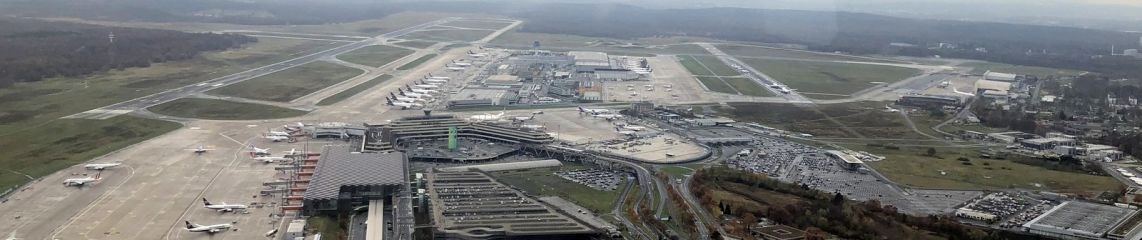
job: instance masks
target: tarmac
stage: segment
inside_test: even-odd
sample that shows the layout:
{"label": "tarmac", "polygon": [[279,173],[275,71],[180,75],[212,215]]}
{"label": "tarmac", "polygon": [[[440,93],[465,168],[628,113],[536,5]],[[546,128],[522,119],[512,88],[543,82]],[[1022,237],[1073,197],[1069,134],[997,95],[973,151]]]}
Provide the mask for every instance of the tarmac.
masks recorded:
{"label": "tarmac", "polygon": [[[303,149],[304,141],[293,144],[272,142],[258,137],[268,129],[298,122],[370,122],[420,114],[420,111],[400,111],[384,104],[384,97],[432,70],[437,70],[450,60],[464,56],[469,48],[455,48],[415,69],[398,73],[393,79],[342,102],[318,109],[305,116],[289,119],[249,121],[219,121],[179,119],[185,127],[95,159],[90,162],[120,161],[123,165],[102,171],[101,180],[83,187],[62,186],[62,182],[76,174],[96,174],[78,165],[44,177],[17,190],[8,197],[8,201],[0,204],[0,233],[23,239],[263,239],[268,231],[278,229],[282,233],[288,220],[271,217],[271,213],[277,213],[279,198],[258,196],[264,182],[276,181],[275,165],[254,161],[247,155],[246,146],[251,143],[260,148],[270,148],[275,157],[292,148]],[[216,203],[245,204],[268,204],[262,208],[251,206],[248,213],[223,213],[203,208],[202,197]],[[185,231],[184,220],[204,225],[226,223],[233,223],[236,230],[211,234]],[[132,109],[141,108],[155,102],[155,95],[111,106],[105,109],[119,110],[118,105]],[[189,150],[204,144],[210,151],[199,156]],[[311,150],[325,142],[309,142]],[[174,92],[194,92],[175,88]],[[131,114],[147,115],[152,113],[136,112]],[[211,86],[190,85],[191,88]],[[152,117],[167,118],[163,116],[148,115]]]}

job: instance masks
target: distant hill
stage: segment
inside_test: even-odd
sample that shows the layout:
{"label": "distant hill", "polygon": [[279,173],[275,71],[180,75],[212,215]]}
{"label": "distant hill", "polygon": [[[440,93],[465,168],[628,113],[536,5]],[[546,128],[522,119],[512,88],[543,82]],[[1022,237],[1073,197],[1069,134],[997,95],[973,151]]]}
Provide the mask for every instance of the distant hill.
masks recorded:
{"label": "distant hill", "polygon": [[[174,31],[112,27],[0,17],[0,61],[0,87],[19,82],[28,82],[56,76],[77,76],[106,70],[148,66],[152,63],[189,59],[204,51],[222,50],[239,46],[245,43],[257,41],[253,38],[239,35],[221,34],[189,33]],[[113,44],[109,37],[112,33],[115,37]]]}

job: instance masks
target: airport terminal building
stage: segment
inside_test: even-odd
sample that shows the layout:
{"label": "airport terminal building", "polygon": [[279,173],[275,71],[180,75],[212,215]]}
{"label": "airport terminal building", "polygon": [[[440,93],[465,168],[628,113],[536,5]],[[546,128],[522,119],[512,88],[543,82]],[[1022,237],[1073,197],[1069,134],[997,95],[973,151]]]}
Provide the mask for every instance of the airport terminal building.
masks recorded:
{"label": "airport terminal building", "polygon": [[[477,123],[471,123],[450,115],[433,115],[427,112],[425,115],[408,117],[392,121],[386,124],[367,125],[368,130],[359,150],[365,152],[406,151],[410,160],[429,161],[459,161],[463,162],[474,161],[494,160],[501,156],[514,152],[525,146],[544,145],[554,142],[554,138],[544,132],[528,131]],[[479,147],[469,145],[465,147],[472,151],[493,151],[486,154],[475,154],[465,155],[461,153],[446,151],[430,151],[435,154],[426,155],[422,153],[436,148],[424,147],[420,143],[449,139],[451,129],[455,129],[455,137],[464,142],[478,142],[484,144]]]}
{"label": "airport terminal building", "polygon": [[306,215],[335,214],[345,213],[357,206],[367,205],[372,200],[385,200],[387,206],[393,203],[389,202],[407,182],[407,170],[403,153],[397,152],[373,153],[363,153],[358,151],[350,145],[325,146],[316,168],[303,195],[303,211]]}

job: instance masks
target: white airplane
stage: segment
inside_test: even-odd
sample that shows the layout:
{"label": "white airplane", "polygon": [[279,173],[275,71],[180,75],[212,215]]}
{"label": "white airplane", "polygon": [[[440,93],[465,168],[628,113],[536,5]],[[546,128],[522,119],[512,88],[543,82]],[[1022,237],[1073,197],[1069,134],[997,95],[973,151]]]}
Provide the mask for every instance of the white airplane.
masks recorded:
{"label": "white airplane", "polygon": [[271,140],[273,142],[277,142],[286,141],[290,140],[290,137],[286,136],[270,135],[266,135],[268,136],[263,136],[263,138]]}
{"label": "white airplane", "polygon": [[250,147],[250,151],[249,152],[254,155],[269,155],[269,148],[264,149],[258,148],[252,145],[248,147]]}
{"label": "white airplane", "polygon": [[607,120],[611,120],[618,119],[622,118],[622,115],[616,114],[595,114],[597,115],[593,115],[593,117],[598,118],[603,118]]}
{"label": "white airplane", "polygon": [[283,125],[283,129],[284,129],[290,132],[294,132],[301,131],[303,127],[304,129],[305,124],[298,122],[296,126]]}
{"label": "white airplane", "polygon": [[441,80],[448,81],[452,79],[449,77],[435,77],[430,75],[424,79],[437,80]]}
{"label": "white airplane", "polygon": [[271,163],[276,162],[287,161],[291,159],[284,157],[283,157],[263,156],[261,157],[255,157],[252,159],[256,160],[261,161],[265,163]]}
{"label": "white airplane", "polygon": [[235,210],[247,209],[248,207],[247,205],[237,204],[226,204],[224,201],[220,204],[213,204],[205,198],[203,198],[204,206],[205,208],[215,210],[219,212],[232,212]]}
{"label": "white airplane", "polygon": [[450,71],[462,71],[466,69],[467,68],[461,67],[447,67],[446,69]]}
{"label": "white airplane", "polygon": [[409,97],[421,99],[428,99],[432,98],[432,95],[427,94],[423,94],[412,92],[406,92],[402,95]]}
{"label": "white airplane", "polygon": [[185,149],[188,150],[192,151],[196,154],[201,154],[205,153],[210,150],[215,150],[206,148],[202,145],[199,145],[198,147],[190,149]]}
{"label": "white airplane", "polygon": [[416,108],[421,107],[421,105],[413,103],[401,102],[396,102],[391,105],[396,106],[404,108]]}
{"label": "white airplane", "polygon": [[425,89],[433,89],[438,88],[440,87],[436,85],[426,84],[420,84],[416,85],[413,85],[413,87],[415,87]]}
{"label": "white airplane", "polygon": [[83,186],[89,183],[97,181],[101,179],[101,178],[98,173],[93,177],[89,177],[91,176],[80,178],[73,178],[65,179],[63,183],[66,186]]}
{"label": "white airplane", "polygon": [[609,113],[612,111],[608,109],[584,109],[584,107],[580,106],[579,108],[579,112],[584,112],[592,114],[598,114]]}
{"label": "white airplane", "polygon": [[425,101],[423,99],[406,97],[397,97],[394,99],[400,102],[403,102],[412,103]]}
{"label": "white airplane", "polygon": [[103,170],[108,168],[112,168],[121,165],[121,163],[93,163],[91,164],[87,164],[83,166],[87,169],[94,170]]}
{"label": "white airplane", "polygon": [[617,133],[624,135],[634,135],[638,132],[634,131],[625,130],[623,131],[617,131]]}
{"label": "white airplane", "polygon": [[200,225],[189,222],[191,221],[186,221],[186,229],[190,232],[205,232],[210,234],[217,233],[222,231],[227,230],[233,227],[233,225],[228,223],[209,225]]}
{"label": "white airplane", "polygon": [[271,136],[285,136],[287,137],[293,135],[288,132],[282,131],[269,130],[266,135]]}
{"label": "white airplane", "polygon": [[444,83],[448,82],[448,80],[436,79],[425,79],[424,82],[431,83]]}
{"label": "white airplane", "polygon": [[453,61],[452,64],[453,65],[461,67],[465,67],[473,65],[472,64],[468,62],[465,62]]}
{"label": "white airplane", "polygon": [[415,93],[427,94],[438,93],[438,91],[437,90],[423,89],[417,88],[413,88],[409,91],[411,91]]}
{"label": "white airplane", "polygon": [[486,114],[474,115],[469,117],[470,120],[479,122],[490,121],[497,121],[502,119],[505,113],[504,111],[499,112],[501,113],[495,114]]}

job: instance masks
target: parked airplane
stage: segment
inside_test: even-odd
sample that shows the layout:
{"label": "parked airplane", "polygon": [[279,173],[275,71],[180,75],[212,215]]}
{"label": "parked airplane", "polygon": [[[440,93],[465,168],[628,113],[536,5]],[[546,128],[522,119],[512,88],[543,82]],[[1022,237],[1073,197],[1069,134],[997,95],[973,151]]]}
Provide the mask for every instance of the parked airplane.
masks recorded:
{"label": "parked airplane", "polygon": [[401,102],[403,102],[412,103],[425,101],[423,99],[406,97],[396,97],[395,100]]}
{"label": "parked airplane", "polygon": [[282,131],[269,130],[266,135],[271,136],[285,136],[287,137],[292,135],[292,134],[288,132]]}
{"label": "parked airplane", "polygon": [[428,84],[419,84],[417,85],[413,85],[413,87],[421,88],[426,89],[432,89],[439,88],[439,86]]}
{"label": "parked airplane", "polygon": [[423,79],[443,80],[448,81],[452,79],[449,77],[437,77],[429,75]]}
{"label": "parked airplane", "polygon": [[89,177],[77,178],[73,178],[65,179],[63,183],[66,186],[83,186],[89,183],[97,181],[101,179],[100,175],[96,174],[94,177],[88,176]]}
{"label": "parked airplane", "polygon": [[394,106],[396,106],[404,108],[417,108],[421,107],[421,105],[413,103],[403,102],[396,102],[391,104]]}
{"label": "parked airplane", "polygon": [[611,111],[608,109],[592,109],[580,107],[578,107],[578,110],[581,112],[592,114],[601,114],[608,113]]}
{"label": "parked airplane", "polygon": [[283,129],[284,129],[290,132],[297,132],[302,130],[305,126],[305,124],[298,122],[296,126],[284,125],[283,124]]}
{"label": "parked airplane", "polygon": [[436,93],[439,92],[435,90],[425,89],[414,88],[409,90],[415,93],[428,94]]}
{"label": "parked airplane", "polygon": [[287,141],[291,139],[290,137],[286,136],[270,135],[266,135],[268,136],[263,136],[263,138],[271,140],[272,142],[276,142]]}
{"label": "parked airplane", "polygon": [[450,71],[462,71],[466,69],[467,68],[461,67],[447,67],[446,69]]}
{"label": "parked airplane", "polygon": [[248,207],[247,205],[237,204],[226,204],[224,201],[220,204],[213,204],[205,198],[202,198],[205,208],[215,210],[219,212],[232,212],[235,210],[247,209]]}
{"label": "parked airplane", "polygon": [[258,148],[252,145],[250,147],[249,145],[250,150],[249,152],[253,155],[270,155],[269,151],[270,149],[268,148],[264,149]]}
{"label": "parked airplane", "polygon": [[432,83],[444,83],[448,82],[448,80],[440,79],[436,79],[428,78],[430,79],[426,79],[422,80],[425,82]]}
{"label": "parked airplane", "polygon": [[87,164],[83,166],[87,169],[94,170],[103,170],[108,168],[112,168],[121,165],[121,163],[94,163],[92,164]]}
{"label": "parked airplane", "polygon": [[453,60],[451,64],[455,66],[464,67],[471,66],[472,64],[468,62],[461,62]]}
{"label": "parked airplane", "polygon": [[419,98],[432,98],[432,96],[428,94],[424,94],[412,92],[404,92],[401,94],[408,97]]}
{"label": "parked airplane", "polygon": [[607,120],[611,120],[618,119],[622,118],[622,115],[616,114],[595,114],[597,115],[593,115],[593,117],[598,118],[603,118]]}
{"label": "parked airplane", "polygon": [[291,160],[291,159],[284,157],[283,157],[264,156],[260,157],[255,157],[252,159],[256,160],[261,161],[265,163],[269,163],[285,161]]}
{"label": "parked airplane", "polygon": [[189,222],[191,221],[186,221],[186,229],[190,232],[205,232],[210,234],[217,233],[222,231],[227,230],[233,227],[233,225],[228,223],[209,225],[200,225]]}
{"label": "parked airplane", "polygon": [[498,121],[502,119],[505,113],[504,111],[499,112],[501,113],[495,114],[486,114],[474,115],[469,117],[470,120],[479,122],[492,121]]}
{"label": "parked airplane", "polygon": [[198,147],[190,149],[186,149],[192,151],[196,154],[201,154],[205,153],[210,150],[214,150],[213,149],[209,149],[204,147],[203,145],[199,145]]}

